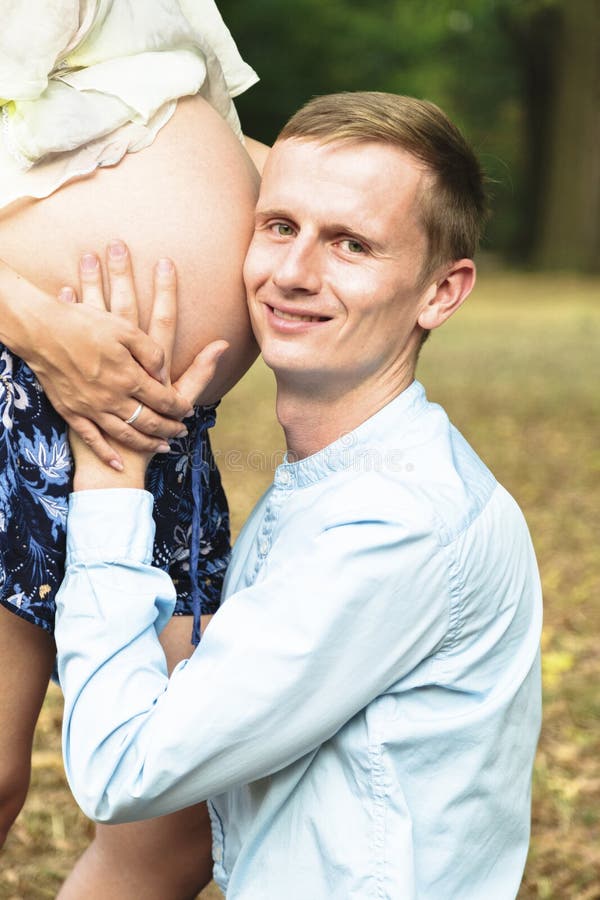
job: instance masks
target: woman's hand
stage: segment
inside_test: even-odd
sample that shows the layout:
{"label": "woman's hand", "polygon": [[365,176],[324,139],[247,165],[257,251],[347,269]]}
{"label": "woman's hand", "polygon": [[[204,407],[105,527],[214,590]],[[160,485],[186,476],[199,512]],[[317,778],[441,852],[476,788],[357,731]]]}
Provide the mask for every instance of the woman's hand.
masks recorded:
{"label": "woman's hand", "polygon": [[[177,317],[176,278],[175,267],[169,259],[162,259],[157,263],[154,273],[154,292],[152,313],[147,335],[164,355],[165,386],[173,389],[183,398],[188,409],[205,390],[213,377],[218,359],[228,346],[225,341],[215,341],[202,350],[175,384],[171,386],[170,373]],[[143,487],[146,467],[155,450],[137,450],[118,441],[116,446],[125,467],[122,473],[112,471],[102,464],[89,446],[71,430],[70,437],[75,463],[74,490],[105,487]],[[112,242],[107,259],[109,282],[111,315],[137,327],[138,307],[129,256],[125,245],[120,242]],[[99,265],[82,268],[81,298],[83,306],[106,312],[106,305]],[[154,415],[140,404],[128,411],[130,416],[136,415],[136,421]],[[61,292],[63,299],[75,300],[74,293],[67,288]],[[179,423],[179,434],[183,426]]]}
{"label": "woman's hand", "polygon": [[[150,452],[167,449],[166,440],[175,436],[182,428],[180,420],[189,414],[189,405],[166,380],[164,351],[138,327],[135,319],[110,315],[102,304],[66,304],[60,305],[0,262],[0,286],[3,296],[10,297],[10,306],[5,309],[3,302],[0,338],[11,350],[24,359],[35,373],[54,408],[105,463],[120,467],[120,456],[103,434],[133,448]],[[98,260],[94,255],[87,255],[82,270],[82,284],[89,280],[95,284],[99,275]],[[141,401],[147,411],[135,421],[135,428],[124,423]]]}

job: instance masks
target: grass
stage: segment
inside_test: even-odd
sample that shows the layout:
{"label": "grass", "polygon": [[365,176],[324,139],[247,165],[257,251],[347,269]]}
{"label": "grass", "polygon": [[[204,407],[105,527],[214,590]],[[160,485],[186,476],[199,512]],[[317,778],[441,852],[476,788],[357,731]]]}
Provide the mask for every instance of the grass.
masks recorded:
{"label": "grass", "polygon": [[[440,401],[498,478],[520,502],[529,522],[540,563],[545,595],[544,662],[545,715],[534,779],[532,844],[520,896],[521,900],[597,900],[600,896],[600,704],[597,687],[600,610],[600,447],[597,440],[600,409],[598,349],[600,345],[600,282],[561,277],[489,273],[466,308],[433,337],[423,351],[419,372],[431,399]],[[40,900],[55,897],[59,884],[90,837],[91,826],[77,810],[64,783],[59,743],[60,695],[54,687],[49,692],[36,735],[31,793],[4,851],[0,873],[0,900]],[[258,365],[224,402],[215,442],[230,500],[235,532],[268,482],[284,441],[273,416],[273,385],[270,373]],[[221,896],[213,887],[202,895],[207,900]]]}

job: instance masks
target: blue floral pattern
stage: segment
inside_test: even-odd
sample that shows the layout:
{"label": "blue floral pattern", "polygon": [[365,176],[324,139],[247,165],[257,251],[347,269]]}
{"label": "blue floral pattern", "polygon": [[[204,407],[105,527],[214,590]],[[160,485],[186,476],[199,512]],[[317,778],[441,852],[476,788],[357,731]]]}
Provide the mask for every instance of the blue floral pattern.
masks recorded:
{"label": "blue floral pattern", "polygon": [[[0,604],[52,634],[54,625],[55,595],[64,573],[67,502],[71,485],[72,463],[65,424],[52,407],[30,368],[0,343]],[[201,613],[214,612],[218,608],[222,584],[230,553],[228,509],[219,474],[212,455],[207,430],[215,421],[214,407],[196,409],[195,415],[186,421],[189,435],[172,443],[171,452],[154,458],[148,470],[147,487],[154,495],[156,528],[154,564],[170,573],[177,590],[176,615],[193,615],[193,595],[199,596]],[[192,534],[198,537],[197,552],[191,553]],[[192,558],[196,564],[195,577],[190,571]]]}

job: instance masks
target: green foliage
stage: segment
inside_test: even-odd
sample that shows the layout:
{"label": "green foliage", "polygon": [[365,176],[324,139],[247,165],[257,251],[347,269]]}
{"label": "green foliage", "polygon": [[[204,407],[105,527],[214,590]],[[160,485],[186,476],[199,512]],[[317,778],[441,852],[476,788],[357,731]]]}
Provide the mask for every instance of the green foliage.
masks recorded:
{"label": "green foliage", "polygon": [[237,101],[246,133],[270,143],[290,114],[313,95],[345,90],[384,90],[427,98],[439,104],[461,126],[478,151],[493,185],[495,215],[486,245],[493,250],[508,250],[518,231],[518,196],[523,182],[522,107],[518,69],[515,62],[512,38],[503,21],[507,15],[524,16],[524,9],[546,0],[529,0],[524,5],[512,0],[387,0],[371,4],[354,0],[298,0],[286,9],[279,0],[221,0],[220,8],[245,57],[261,75],[261,84]]}
{"label": "green foliage", "polygon": [[[596,171],[597,141],[592,100],[582,103],[600,72],[597,56],[600,20],[594,13],[594,0],[579,0],[576,7],[561,0],[378,0],[297,0],[291,5],[272,0],[220,0],[222,11],[245,56],[261,74],[262,84],[238,100],[246,132],[270,143],[288,116],[313,95],[344,90],[385,90],[426,98],[438,103],[459,125],[478,152],[492,184],[492,218],[483,248],[514,259],[590,271],[598,271],[597,249],[600,212]],[[576,171],[578,185],[572,190],[562,172]],[[578,142],[569,138],[576,130]],[[569,52],[564,51],[570,33]]]}

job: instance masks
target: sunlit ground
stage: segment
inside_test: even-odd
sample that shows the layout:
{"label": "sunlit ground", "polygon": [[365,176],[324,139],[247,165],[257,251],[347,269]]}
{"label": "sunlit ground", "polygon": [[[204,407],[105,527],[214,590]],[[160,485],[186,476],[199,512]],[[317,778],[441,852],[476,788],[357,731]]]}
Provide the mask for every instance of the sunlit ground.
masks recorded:
{"label": "sunlit ground", "polygon": [[[516,496],[529,521],[541,568],[545,595],[544,664],[545,722],[535,770],[532,845],[520,897],[559,900],[592,900],[600,897],[600,706],[598,652],[600,608],[600,445],[598,441],[600,405],[600,281],[490,273],[485,275],[468,306],[425,346],[419,373],[431,398],[440,402],[500,480]],[[30,798],[10,837],[0,861],[0,900],[38,900],[55,897],[59,884],[91,835],[91,827],[75,807],[63,780],[59,741],[61,705],[59,691],[51,688],[37,730]],[[257,366],[224,403],[214,444],[220,458],[236,531],[267,483],[282,446],[281,432],[274,421],[272,376]],[[221,896],[210,888],[202,897]]]}

